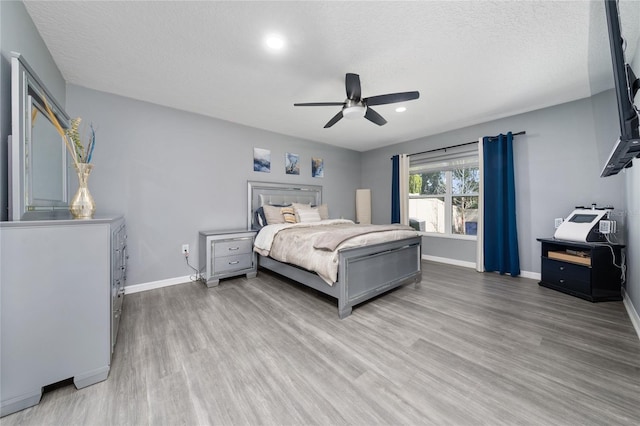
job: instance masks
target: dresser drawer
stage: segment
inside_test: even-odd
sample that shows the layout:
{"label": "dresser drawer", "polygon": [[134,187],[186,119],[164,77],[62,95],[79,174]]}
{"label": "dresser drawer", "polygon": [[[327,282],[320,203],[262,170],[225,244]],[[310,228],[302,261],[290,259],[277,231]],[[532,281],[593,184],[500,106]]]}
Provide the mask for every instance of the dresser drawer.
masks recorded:
{"label": "dresser drawer", "polygon": [[251,253],[253,249],[253,237],[248,237],[246,238],[242,238],[230,240],[214,241],[213,243],[214,257],[231,256],[241,254]]}
{"label": "dresser drawer", "polygon": [[584,266],[543,258],[542,261],[542,280],[547,283],[573,291],[589,295],[591,294],[591,268]]}
{"label": "dresser drawer", "polygon": [[220,257],[215,257],[213,264],[213,275],[226,274],[234,271],[238,271],[246,269],[251,269],[253,266],[253,255],[249,253]]}

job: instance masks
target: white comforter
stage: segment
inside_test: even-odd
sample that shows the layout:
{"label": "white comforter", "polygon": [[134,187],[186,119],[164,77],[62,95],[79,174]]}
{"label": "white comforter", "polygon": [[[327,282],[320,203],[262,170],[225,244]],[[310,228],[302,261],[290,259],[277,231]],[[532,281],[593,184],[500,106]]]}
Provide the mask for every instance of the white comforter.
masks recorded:
{"label": "white comforter", "polygon": [[[369,233],[353,237],[339,244],[335,251],[315,249],[316,242],[320,240],[325,233],[333,229],[343,229],[348,226],[356,226],[353,221],[341,219],[333,219],[310,223],[282,224],[267,225],[261,229],[256,238],[254,245],[254,250],[264,256],[269,256],[276,260],[296,265],[317,273],[324,281],[331,285],[337,281],[339,259],[338,250],[346,248],[367,245],[413,237],[419,235],[417,231],[409,227],[397,226],[395,229]],[[292,231],[280,233],[284,230]]]}

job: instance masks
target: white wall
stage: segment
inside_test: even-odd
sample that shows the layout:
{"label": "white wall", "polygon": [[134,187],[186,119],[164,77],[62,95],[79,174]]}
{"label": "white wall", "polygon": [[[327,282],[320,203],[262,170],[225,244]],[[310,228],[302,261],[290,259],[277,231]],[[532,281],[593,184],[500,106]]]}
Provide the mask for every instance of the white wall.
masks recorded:
{"label": "white wall", "polygon": [[[323,185],[323,202],[328,203],[331,217],[355,218],[355,191],[360,185],[360,153],[353,151],[277,134],[199,115],[92,90],[70,84],[67,89],[67,110],[71,117],[81,116],[86,123],[93,122],[97,129],[96,147],[93,156],[94,169],[88,185],[97,205],[97,214],[125,214],[128,226],[129,259],[128,286],[184,276],[191,274],[180,252],[182,243],[190,244],[192,264],[198,267],[197,239],[199,230],[232,229],[247,229],[247,180]],[[271,173],[253,172],[253,147],[271,149]],[[286,152],[299,154],[301,163],[301,175],[285,175],[284,158]],[[324,178],[311,178],[311,156],[324,158]],[[74,188],[77,180],[73,177],[70,186]]]}

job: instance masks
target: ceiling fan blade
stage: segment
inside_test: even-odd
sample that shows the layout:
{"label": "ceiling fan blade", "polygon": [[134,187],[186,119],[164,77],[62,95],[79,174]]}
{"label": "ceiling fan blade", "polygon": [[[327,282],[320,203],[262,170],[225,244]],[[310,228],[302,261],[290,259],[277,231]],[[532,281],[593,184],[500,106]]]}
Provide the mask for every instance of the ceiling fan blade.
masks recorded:
{"label": "ceiling fan blade", "polygon": [[368,107],[367,108],[364,117],[370,121],[380,126],[381,126],[387,123],[387,121],[379,114],[372,109]]}
{"label": "ceiling fan blade", "polygon": [[314,103],[294,103],[294,106],[340,106],[344,105],[344,102],[318,102]]}
{"label": "ceiling fan blade", "polygon": [[345,82],[347,98],[353,100],[361,100],[361,87],[359,75],[351,73],[346,74]]}
{"label": "ceiling fan blade", "polygon": [[343,114],[341,109],[324,127],[324,128],[328,128],[332,126],[336,123],[341,119],[343,118]]}
{"label": "ceiling fan blade", "polygon": [[405,92],[389,94],[375,96],[364,99],[363,100],[366,105],[380,105],[400,102],[412,100],[419,98],[419,91],[413,91],[411,92]]}

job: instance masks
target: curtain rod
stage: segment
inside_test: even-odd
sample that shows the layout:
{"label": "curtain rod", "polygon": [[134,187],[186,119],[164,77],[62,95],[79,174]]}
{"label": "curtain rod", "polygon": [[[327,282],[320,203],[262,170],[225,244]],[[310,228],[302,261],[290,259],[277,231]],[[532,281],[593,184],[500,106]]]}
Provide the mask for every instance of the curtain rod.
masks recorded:
{"label": "curtain rod", "polygon": [[[476,141],[466,142],[468,143],[463,143],[451,146],[424,151],[411,154],[408,155],[410,156],[422,154],[434,152],[442,150],[445,150],[457,147],[478,143],[477,139]],[[513,136],[522,135],[526,134],[526,131],[520,131],[516,133],[513,133]],[[496,137],[490,137],[490,139],[497,139],[497,135]]]}

